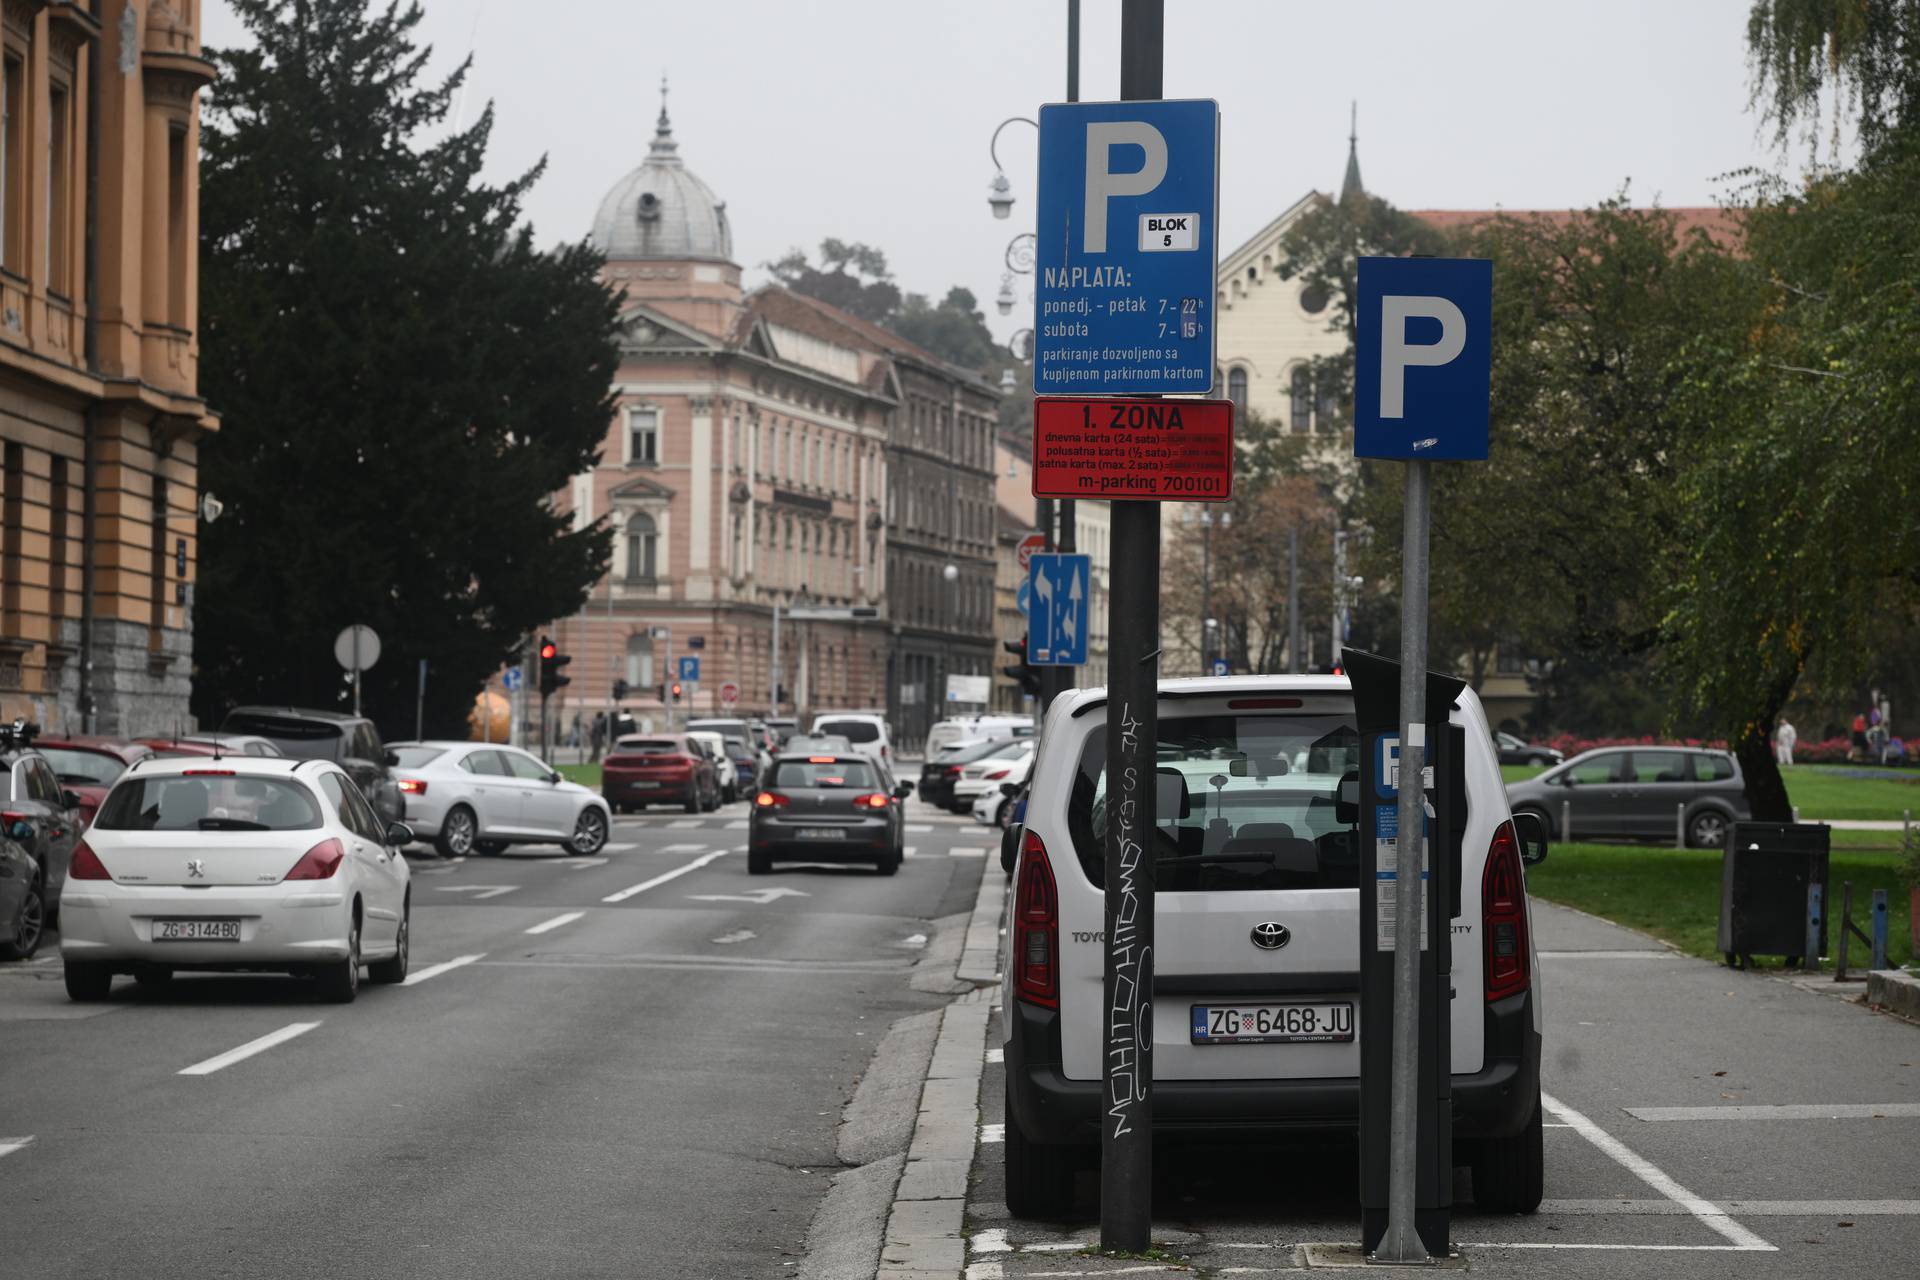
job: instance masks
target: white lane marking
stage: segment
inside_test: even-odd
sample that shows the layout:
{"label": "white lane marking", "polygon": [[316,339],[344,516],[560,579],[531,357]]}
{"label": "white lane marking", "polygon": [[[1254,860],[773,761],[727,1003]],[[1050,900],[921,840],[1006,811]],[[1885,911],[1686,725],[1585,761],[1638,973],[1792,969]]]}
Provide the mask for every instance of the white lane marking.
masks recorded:
{"label": "white lane marking", "polygon": [[711,939],[714,944],[723,945],[731,945],[750,940],[757,936],[754,931],[746,929],[739,929]]}
{"label": "white lane marking", "polygon": [[914,858],[917,854],[917,846],[908,845],[903,847],[903,858]]}
{"label": "white lane marking", "polygon": [[418,984],[444,973],[476,962],[482,959],[485,953],[478,953],[462,956],[413,972],[403,981],[402,986],[410,986]]}
{"label": "white lane marking", "polygon": [[1004,1062],[1004,1048],[994,1048],[987,1050],[985,1060],[989,1064],[999,1064]]}
{"label": "white lane marking", "polygon": [[1576,1129],[1581,1135],[1660,1194],[1682,1206],[1704,1225],[1740,1249],[1750,1251],[1777,1251],[1776,1247],[1732,1219],[1727,1213],[1712,1202],[1693,1194],[1649,1161],[1636,1153],[1581,1113],[1543,1092],[1541,1098],[1543,1107]]}
{"label": "white lane marking", "polygon": [[664,825],[669,829],[695,829],[704,825],[704,820],[696,818],[684,818],[668,822]]}
{"label": "white lane marking", "polygon": [[517,890],[521,885],[494,885],[475,884],[465,885],[434,886],[437,892],[468,893],[475,895],[475,901],[495,898]]}
{"label": "white lane marking", "polygon": [[903,829],[906,834],[923,835],[932,833],[934,829],[931,825],[925,824],[906,824]]}
{"label": "white lane marking", "polygon": [[1767,1121],[1908,1118],[1920,1118],[1920,1103],[1883,1103],[1879,1104],[1804,1104],[1640,1107],[1622,1108],[1628,1114],[1644,1122],[1702,1121]]}
{"label": "white lane marking", "polygon": [[1530,1242],[1483,1242],[1460,1242],[1457,1247],[1464,1249],[1543,1250],[1650,1252],[1722,1252],[1779,1251],[1773,1246],[1763,1244],[1759,1247],[1739,1245],[1628,1244],[1624,1243],[1552,1243]]}
{"label": "white lane marking", "polygon": [[261,1037],[179,1071],[179,1075],[204,1076],[219,1071],[313,1030],[319,1026],[321,1022],[295,1022]]}
{"label": "white lane marking", "polygon": [[688,895],[688,900],[715,902],[748,902],[757,905],[767,905],[784,897],[812,896],[807,892],[783,886],[774,886],[736,894]]}
{"label": "white lane marking", "polygon": [[979,1126],[979,1142],[984,1145],[1004,1142],[1005,1134],[1005,1123],[984,1123]]}
{"label": "white lane marking", "polygon": [[925,947],[929,940],[926,934],[917,933],[902,940],[899,945],[908,948],[916,949]]}
{"label": "white lane marking", "polygon": [[606,852],[623,852],[630,851],[638,847],[638,844],[631,842],[606,843],[601,848]]}
{"label": "white lane marking", "polygon": [[576,871],[608,864],[611,859],[604,857],[579,857],[575,858],[562,859],[563,864]]}
{"label": "white lane marking", "polygon": [[602,898],[604,903],[618,903],[705,866],[726,854],[729,850],[721,849],[707,853],[685,865]]}
{"label": "white lane marking", "polygon": [[[1721,1204],[1730,1214],[1741,1216],[1809,1217],[1920,1216],[1920,1200],[1727,1200]],[[1542,1200],[1538,1210],[1539,1215],[1590,1216],[1636,1215],[1684,1215],[1686,1208],[1667,1200],[1643,1199],[1610,1200],[1604,1199]]]}
{"label": "white lane marking", "polygon": [[730,821],[724,824],[723,829],[732,831],[745,830],[750,829],[750,823],[748,820],[741,819]]}
{"label": "white lane marking", "polygon": [[0,1158],[22,1149],[34,1141],[32,1135],[9,1138],[0,1138]]}
{"label": "white lane marking", "polygon": [[584,917],[585,911],[575,911],[560,915],[524,930],[525,934],[543,934],[578,920]]}
{"label": "white lane marking", "polygon": [[988,850],[984,848],[970,847],[949,849],[949,856],[969,858],[977,857],[982,858],[987,856]]}
{"label": "white lane marking", "polygon": [[659,851],[663,853],[698,853],[710,847],[705,843],[676,843],[663,846]]}
{"label": "white lane marking", "polygon": [[1544,950],[1537,953],[1540,958],[1569,959],[1636,960],[1658,959],[1662,960],[1678,958],[1679,952],[1662,949],[1639,949],[1635,950]]}
{"label": "white lane marking", "polygon": [[1009,1241],[1007,1228],[987,1228],[976,1231],[969,1241],[968,1254],[1008,1253],[1013,1251],[1013,1247]]}

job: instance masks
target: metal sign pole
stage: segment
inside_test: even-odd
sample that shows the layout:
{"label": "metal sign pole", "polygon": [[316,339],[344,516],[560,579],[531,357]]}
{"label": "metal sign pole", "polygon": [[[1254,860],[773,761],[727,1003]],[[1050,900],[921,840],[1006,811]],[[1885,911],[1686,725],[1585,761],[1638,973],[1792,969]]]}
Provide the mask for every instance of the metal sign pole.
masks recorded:
{"label": "metal sign pole", "polygon": [[1426,927],[1424,894],[1425,794],[1422,771],[1425,763],[1427,626],[1431,463],[1415,460],[1407,462],[1402,579],[1402,638],[1400,680],[1400,746],[1397,797],[1391,1114],[1389,1137],[1391,1155],[1387,1229],[1375,1253],[1376,1260],[1391,1263],[1425,1263],[1431,1259],[1416,1227],[1420,1012],[1419,987],[1422,935]]}
{"label": "metal sign pole", "polygon": [[[1112,503],[1112,563],[1120,568],[1111,579],[1109,599],[1110,670],[1105,732],[1108,823],[1105,838],[1105,904],[1103,1112],[1101,1119],[1101,1247],[1139,1253],[1149,1248],[1152,1216],[1152,1009],[1155,878],[1154,858],[1161,513],[1157,501],[1119,501]],[[1150,100],[1162,97],[1164,0],[1122,0],[1121,99]]]}

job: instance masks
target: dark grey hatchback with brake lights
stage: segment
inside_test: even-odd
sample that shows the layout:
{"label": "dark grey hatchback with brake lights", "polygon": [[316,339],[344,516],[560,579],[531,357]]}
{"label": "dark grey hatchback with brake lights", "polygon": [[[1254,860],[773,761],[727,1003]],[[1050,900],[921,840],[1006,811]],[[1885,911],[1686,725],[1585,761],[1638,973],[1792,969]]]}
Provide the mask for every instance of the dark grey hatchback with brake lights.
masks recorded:
{"label": "dark grey hatchback with brake lights", "polygon": [[871,862],[883,876],[897,873],[904,856],[904,811],[901,802],[914,788],[904,781],[888,789],[886,777],[872,760],[858,753],[780,755],[768,771],[765,787],[755,795],[749,829],[748,865],[750,874],[769,874],[775,861]]}
{"label": "dark grey hatchback with brake lights", "polygon": [[1595,748],[1535,777],[1506,786],[1512,812],[1538,814],[1556,840],[1643,838],[1673,840],[1677,830],[1684,830],[1687,845],[1697,848],[1722,847],[1729,824],[1752,817],[1737,759],[1723,750],[1663,746]]}

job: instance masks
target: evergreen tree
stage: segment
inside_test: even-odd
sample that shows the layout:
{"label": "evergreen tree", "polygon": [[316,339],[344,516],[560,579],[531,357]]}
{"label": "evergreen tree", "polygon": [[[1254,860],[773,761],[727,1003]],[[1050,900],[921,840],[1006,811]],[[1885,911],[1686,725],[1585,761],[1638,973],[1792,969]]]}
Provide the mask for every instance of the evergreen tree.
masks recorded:
{"label": "evergreen tree", "polygon": [[412,733],[417,660],[428,660],[427,731],[460,734],[476,691],[533,627],[576,610],[607,564],[609,536],[600,525],[576,530],[551,497],[595,461],[610,419],[617,301],[598,280],[601,257],[584,243],[542,253],[521,221],[521,199],[541,169],[496,187],[479,180],[492,122],[491,107],[470,128],[443,130],[466,67],[436,85],[421,82],[430,50],[415,44],[418,4],[373,9],[367,0],[230,0],[255,45],[212,52],[221,81],[206,123],[202,187],[202,387],[224,421],[200,452],[200,480],[227,508],[202,541],[196,644],[196,712],[209,720],[243,700],[338,706],[343,685],[331,648],[341,626],[366,622],[382,636],[384,658],[365,680],[367,707],[389,734]]}

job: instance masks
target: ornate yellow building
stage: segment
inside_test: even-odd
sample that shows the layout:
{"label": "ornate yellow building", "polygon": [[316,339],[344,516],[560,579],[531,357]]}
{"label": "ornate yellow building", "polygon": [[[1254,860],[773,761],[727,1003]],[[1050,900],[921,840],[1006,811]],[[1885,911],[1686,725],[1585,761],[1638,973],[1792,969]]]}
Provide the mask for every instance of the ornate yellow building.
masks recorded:
{"label": "ornate yellow building", "polygon": [[200,0],[5,0],[0,7],[0,562],[0,717],[28,716],[57,732],[160,732],[188,722],[192,579],[197,527],[197,445],[218,424],[197,392],[198,95],[214,73],[199,51]]}

